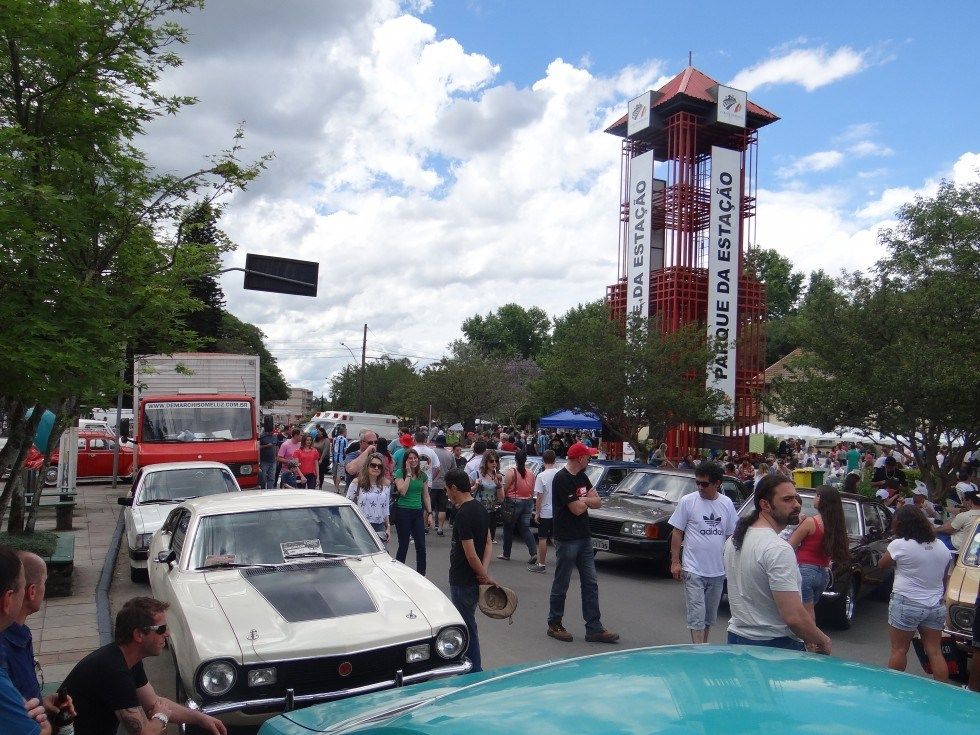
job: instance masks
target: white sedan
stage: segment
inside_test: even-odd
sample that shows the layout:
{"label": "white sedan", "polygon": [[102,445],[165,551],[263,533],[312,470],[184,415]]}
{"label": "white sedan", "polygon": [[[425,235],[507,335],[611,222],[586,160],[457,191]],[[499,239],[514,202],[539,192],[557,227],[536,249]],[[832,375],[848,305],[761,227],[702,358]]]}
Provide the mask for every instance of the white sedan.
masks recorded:
{"label": "white sedan", "polygon": [[460,613],[435,585],[388,555],[368,523],[352,503],[338,494],[303,490],[254,491],[189,500],[174,509],[150,544],[150,581],[154,597],[169,603],[168,624],[177,673],[178,698],[231,724],[255,725],[273,714],[303,706],[470,671],[472,665],[466,658],[467,632]]}
{"label": "white sedan", "polygon": [[231,492],[240,492],[240,488],[233,474],[225,464],[208,461],[193,461],[155,464],[140,469],[134,480],[132,494],[128,497],[118,499],[119,504],[126,507],[123,513],[130,563],[130,573],[132,581],[145,581],[146,577],[148,547],[152,535],[161,527],[175,505],[191,498]]}

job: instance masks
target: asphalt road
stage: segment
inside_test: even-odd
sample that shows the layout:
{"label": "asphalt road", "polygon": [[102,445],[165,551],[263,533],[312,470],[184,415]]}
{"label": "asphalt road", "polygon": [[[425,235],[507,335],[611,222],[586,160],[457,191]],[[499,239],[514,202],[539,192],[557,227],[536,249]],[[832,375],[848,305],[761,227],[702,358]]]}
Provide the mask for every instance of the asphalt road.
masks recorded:
{"label": "asphalt road", "polygon": [[[564,624],[576,639],[570,643],[563,643],[546,636],[548,601],[553,573],[553,559],[549,559],[549,571],[543,575],[526,571],[526,549],[515,545],[512,562],[493,560],[490,571],[498,582],[515,590],[520,602],[512,623],[479,616],[478,622],[484,668],[489,669],[518,663],[576,657],[607,650],[610,645],[585,642],[577,575],[573,575],[567,598]],[[602,617],[604,626],[620,634],[619,648],[689,643],[681,584],[656,572],[644,561],[600,552],[597,559]],[[847,631],[826,630],[833,642],[833,654],[849,660],[885,666],[888,658],[887,603],[864,598],[859,601],[855,624]],[[449,534],[444,537],[428,536],[428,577],[448,594]],[[129,597],[149,594],[148,586],[130,582],[127,556],[123,553],[118,557],[111,593],[113,612]],[[161,694],[173,698],[175,677],[169,653],[144,663],[150,680]],[[724,603],[710,637],[712,643],[723,643],[728,616]],[[914,654],[910,650],[909,673],[924,675]],[[406,562],[414,568],[414,549],[412,545]],[[500,551],[498,532],[498,544],[494,546],[494,558]]]}

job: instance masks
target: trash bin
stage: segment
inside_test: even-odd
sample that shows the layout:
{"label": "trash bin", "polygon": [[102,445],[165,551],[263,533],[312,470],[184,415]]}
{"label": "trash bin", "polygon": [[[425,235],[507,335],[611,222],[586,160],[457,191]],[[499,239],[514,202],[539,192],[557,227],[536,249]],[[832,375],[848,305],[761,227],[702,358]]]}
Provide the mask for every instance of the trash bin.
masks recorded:
{"label": "trash bin", "polygon": [[824,480],[825,470],[821,469],[813,469],[811,477],[811,487],[815,488],[819,487],[824,484]]}
{"label": "trash bin", "polygon": [[813,470],[809,468],[793,469],[793,480],[795,485],[799,488],[813,488],[812,480]]}

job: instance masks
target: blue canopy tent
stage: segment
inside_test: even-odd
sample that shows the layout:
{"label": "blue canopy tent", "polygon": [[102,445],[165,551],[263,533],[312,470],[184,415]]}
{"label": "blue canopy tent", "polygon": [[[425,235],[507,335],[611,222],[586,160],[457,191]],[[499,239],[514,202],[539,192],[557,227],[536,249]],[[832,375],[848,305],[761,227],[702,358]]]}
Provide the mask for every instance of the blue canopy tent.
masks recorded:
{"label": "blue canopy tent", "polygon": [[541,418],[538,423],[540,428],[602,430],[602,421],[593,413],[565,409],[559,410]]}

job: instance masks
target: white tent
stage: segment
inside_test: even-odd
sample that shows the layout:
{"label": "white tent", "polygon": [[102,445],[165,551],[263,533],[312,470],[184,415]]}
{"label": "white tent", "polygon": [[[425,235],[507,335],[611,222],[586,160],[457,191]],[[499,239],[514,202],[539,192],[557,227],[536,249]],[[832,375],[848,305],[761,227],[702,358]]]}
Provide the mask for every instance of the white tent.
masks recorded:
{"label": "white tent", "polygon": [[821,431],[814,427],[803,425],[792,426],[779,428],[770,432],[775,436],[783,437],[802,438],[815,438],[821,436]]}

